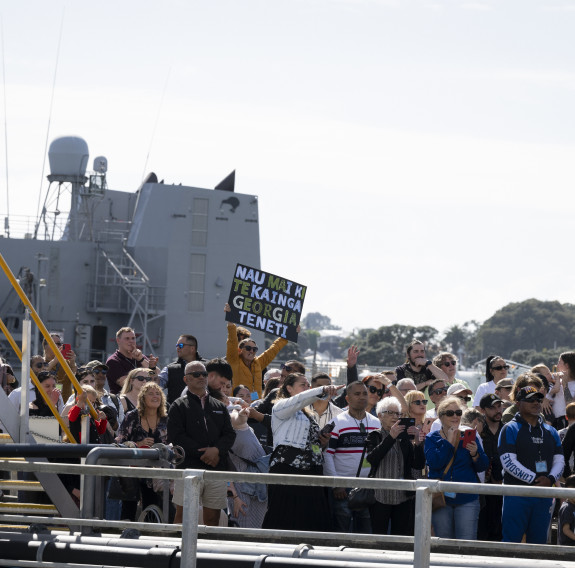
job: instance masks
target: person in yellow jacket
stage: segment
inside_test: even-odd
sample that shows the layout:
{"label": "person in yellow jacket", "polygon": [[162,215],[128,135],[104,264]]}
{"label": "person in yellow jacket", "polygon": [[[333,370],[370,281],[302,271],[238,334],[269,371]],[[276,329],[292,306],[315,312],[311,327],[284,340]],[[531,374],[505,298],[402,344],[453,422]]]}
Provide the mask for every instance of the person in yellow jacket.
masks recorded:
{"label": "person in yellow jacket", "polygon": [[[287,345],[288,341],[282,338],[276,339],[268,349],[258,356],[257,355],[258,347],[253,339],[249,338],[244,339],[238,342],[237,329],[235,324],[228,322],[227,327],[228,332],[226,358],[227,362],[231,365],[233,372],[233,387],[243,385],[249,389],[252,394],[252,399],[256,400],[262,397],[262,370],[266,368],[275,358],[281,349]],[[225,303],[225,312],[231,311],[229,304]],[[257,393],[256,397],[253,393]]]}

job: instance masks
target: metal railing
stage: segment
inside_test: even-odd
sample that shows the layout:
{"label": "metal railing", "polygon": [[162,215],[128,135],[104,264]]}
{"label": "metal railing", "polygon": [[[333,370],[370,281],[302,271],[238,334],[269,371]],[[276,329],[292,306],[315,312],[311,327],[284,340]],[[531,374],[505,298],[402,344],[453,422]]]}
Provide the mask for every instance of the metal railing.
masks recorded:
{"label": "metal railing", "polygon": [[[188,504],[183,511],[182,525],[137,523],[70,518],[50,518],[49,524],[121,529],[129,527],[147,531],[170,532],[181,531],[181,568],[196,568],[199,533],[218,534],[198,525],[201,479],[226,481],[300,486],[385,488],[415,492],[415,537],[398,537],[404,542],[413,544],[413,568],[430,568],[431,538],[431,506],[432,494],[437,491],[487,495],[510,495],[527,497],[575,499],[575,489],[571,489],[439,481],[426,479],[414,480],[398,480],[371,478],[348,478],[338,477],[208,471],[188,469],[171,470],[167,469],[46,463],[32,463],[7,461],[2,464],[2,469],[13,471],[36,471],[40,468],[45,472],[103,476],[135,477],[153,479],[182,479],[184,484],[184,502]],[[544,551],[552,550],[565,555],[565,560],[572,558],[572,548],[555,546],[512,543],[484,542],[484,550],[499,551],[508,555],[525,552],[526,547],[541,557]],[[282,531],[261,529],[219,528],[217,533],[240,534],[245,538],[273,538],[275,543],[280,533],[284,532],[292,538],[318,538],[318,534],[302,531]],[[0,521],[25,523],[46,522],[46,518],[17,515],[0,515]],[[396,537],[385,537],[381,535],[353,535],[353,541],[374,544]],[[327,543],[341,545],[346,536],[341,533],[322,534],[320,538]],[[470,541],[445,541],[455,543],[461,548],[470,547]],[[481,543],[473,542],[475,548]]]}

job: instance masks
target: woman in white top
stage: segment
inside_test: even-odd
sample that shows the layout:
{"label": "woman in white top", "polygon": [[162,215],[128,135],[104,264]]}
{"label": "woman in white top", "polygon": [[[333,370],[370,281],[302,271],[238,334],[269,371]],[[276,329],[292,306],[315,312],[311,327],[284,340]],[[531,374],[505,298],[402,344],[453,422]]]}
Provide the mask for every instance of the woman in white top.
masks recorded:
{"label": "woman in white top", "polygon": [[479,409],[479,405],[482,397],[487,394],[494,394],[497,383],[501,380],[507,377],[509,366],[501,356],[491,355],[486,360],[486,382],[479,385],[476,391],[474,399],[473,406]]}

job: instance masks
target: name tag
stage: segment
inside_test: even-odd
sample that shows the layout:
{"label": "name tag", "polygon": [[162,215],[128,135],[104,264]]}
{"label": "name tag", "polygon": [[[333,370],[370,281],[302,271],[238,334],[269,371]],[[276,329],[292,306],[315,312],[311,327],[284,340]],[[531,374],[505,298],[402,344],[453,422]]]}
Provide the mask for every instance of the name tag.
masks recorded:
{"label": "name tag", "polygon": [[362,468],[371,468],[371,464],[370,463],[365,457],[362,463]]}
{"label": "name tag", "polygon": [[314,454],[319,454],[321,453],[321,449],[319,445],[315,444],[313,444],[312,443],[311,448]]}
{"label": "name tag", "polygon": [[547,473],[547,462],[545,461],[538,461],[535,463],[536,473]]}
{"label": "name tag", "polygon": [[258,400],[259,398],[258,393],[256,392],[252,392],[251,395],[251,400],[254,401]]}

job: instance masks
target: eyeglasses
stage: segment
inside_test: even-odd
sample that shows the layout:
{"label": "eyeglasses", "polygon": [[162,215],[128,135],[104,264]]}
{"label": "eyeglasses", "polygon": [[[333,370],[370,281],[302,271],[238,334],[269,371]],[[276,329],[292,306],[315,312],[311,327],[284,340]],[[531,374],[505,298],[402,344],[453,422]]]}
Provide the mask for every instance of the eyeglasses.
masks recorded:
{"label": "eyeglasses", "polygon": [[456,367],[457,363],[456,361],[444,361],[442,364],[442,365],[447,367],[452,366]]}
{"label": "eyeglasses", "polygon": [[400,412],[387,410],[388,411],[383,411],[382,414],[386,414],[390,415],[397,416],[399,417],[401,413]]}
{"label": "eyeglasses", "polygon": [[461,417],[463,413],[462,410],[458,409],[459,410],[447,410],[440,414],[450,417],[452,417],[455,415],[459,417]]}
{"label": "eyeglasses", "polygon": [[418,405],[422,405],[426,406],[428,402],[428,400],[426,399],[420,399],[412,401],[412,403]]}
{"label": "eyeglasses", "polygon": [[185,345],[187,346],[191,346],[196,347],[196,345],[194,344],[176,343],[176,348],[182,349]]}
{"label": "eyeglasses", "polygon": [[205,371],[198,371],[194,372],[186,373],[186,376],[191,376],[195,378],[203,377],[207,377],[208,375],[209,374]]}
{"label": "eyeglasses", "polygon": [[141,382],[149,382],[153,380],[151,377],[147,376],[137,376],[132,378],[135,380],[137,380]]}
{"label": "eyeglasses", "polygon": [[253,351],[255,354],[258,350],[258,348],[259,347],[255,346],[246,345],[241,348],[249,352]]}
{"label": "eyeglasses", "polygon": [[432,395],[445,393],[449,390],[448,389],[447,387],[443,387],[432,391],[431,390],[429,394]]}
{"label": "eyeglasses", "polygon": [[372,385],[369,385],[368,388],[370,393],[375,394],[377,393],[380,398],[384,393],[384,389],[376,389],[378,388]]}
{"label": "eyeglasses", "polygon": [[510,367],[509,365],[505,364],[506,365],[502,365],[492,366],[491,369],[494,370],[500,371],[506,369],[504,370],[508,370]]}
{"label": "eyeglasses", "polygon": [[463,401],[467,403],[471,401],[471,397],[465,397],[459,396],[458,398]]}

